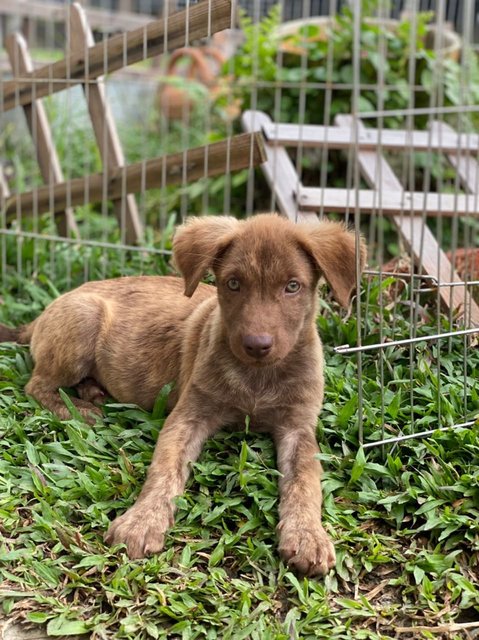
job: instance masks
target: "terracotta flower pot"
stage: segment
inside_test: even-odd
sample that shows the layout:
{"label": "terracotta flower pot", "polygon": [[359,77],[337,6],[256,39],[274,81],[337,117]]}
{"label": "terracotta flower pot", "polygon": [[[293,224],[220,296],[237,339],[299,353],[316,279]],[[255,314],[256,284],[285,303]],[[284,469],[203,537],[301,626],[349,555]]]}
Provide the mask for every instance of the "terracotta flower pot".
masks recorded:
{"label": "terracotta flower pot", "polygon": [[213,94],[217,85],[217,72],[224,61],[224,57],[217,49],[210,47],[186,47],[175,50],[169,59],[166,76],[166,81],[160,84],[157,94],[157,103],[159,108],[168,119],[183,119],[188,112],[194,107],[195,103],[189,91],[173,82],[168,82],[168,78],[183,78],[185,83],[194,82],[204,85]]}

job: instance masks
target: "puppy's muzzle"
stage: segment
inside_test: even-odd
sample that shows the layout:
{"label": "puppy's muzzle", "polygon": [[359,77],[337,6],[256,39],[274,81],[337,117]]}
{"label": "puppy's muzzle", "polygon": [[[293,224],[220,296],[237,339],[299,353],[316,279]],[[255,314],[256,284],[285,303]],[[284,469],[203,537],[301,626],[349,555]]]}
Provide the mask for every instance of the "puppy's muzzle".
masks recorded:
{"label": "puppy's muzzle", "polygon": [[267,356],[271,351],[273,344],[273,337],[268,334],[261,334],[257,335],[248,335],[244,336],[242,341],[244,349],[247,355],[259,360]]}

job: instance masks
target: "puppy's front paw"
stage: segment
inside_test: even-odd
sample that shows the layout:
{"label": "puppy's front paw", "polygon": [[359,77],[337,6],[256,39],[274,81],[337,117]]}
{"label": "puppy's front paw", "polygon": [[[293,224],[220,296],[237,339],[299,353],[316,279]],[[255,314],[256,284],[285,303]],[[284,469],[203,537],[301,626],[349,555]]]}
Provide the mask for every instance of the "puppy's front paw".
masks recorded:
{"label": "puppy's front paw", "polygon": [[310,576],[325,574],[335,565],[336,558],[333,544],[323,527],[319,519],[313,518],[303,518],[295,519],[290,517],[281,521],[278,526],[280,537],[279,551],[282,557],[292,569],[303,575]]}
{"label": "puppy's front paw", "polygon": [[124,514],[115,519],[105,535],[105,542],[112,545],[122,543],[126,544],[128,556],[132,559],[136,559],[160,552],[164,545],[165,532],[173,523],[173,507],[168,499],[141,504],[137,503]]}

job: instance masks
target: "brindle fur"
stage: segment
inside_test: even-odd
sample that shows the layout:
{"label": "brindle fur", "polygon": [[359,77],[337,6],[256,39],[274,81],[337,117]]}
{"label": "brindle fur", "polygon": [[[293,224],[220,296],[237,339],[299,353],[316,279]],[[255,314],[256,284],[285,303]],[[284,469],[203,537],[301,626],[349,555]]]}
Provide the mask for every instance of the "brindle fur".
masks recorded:
{"label": "brindle fur", "polygon": [[[104,401],[105,392],[119,402],[134,403],[150,410],[160,389],[168,382],[176,381],[169,415],[160,434],[144,486],[134,506],[113,521],[105,537],[108,543],[125,543],[131,559],[160,551],[174,516],[174,498],[183,493],[191,462],[196,460],[206,439],[228,424],[242,424],[248,415],[253,426],[273,433],[280,475],[279,550],[285,561],[298,572],[309,575],[325,573],[335,564],[334,548],[321,523],[321,470],[315,433],[323,396],[323,351],[315,325],[318,279],[324,275],[338,301],[346,307],[356,282],[355,237],[343,225],[332,222],[296,225],[272,213],[241,221],[226,217],[193,218],[177,230],[173,246],[175,262],[183,277],[131,277],[87,283],[57,299],[31,324],[14,330],[0,326],[0,339],[30,343],[35,366],[26,391],[61,418],[71,417],[59,394],[59,387],[78,385],[80,398],[72,400],[87,421],[100,412],[95,403]],[[253,355],[245,349],[245,337],[266,336],[273,342],[266,356]],[[215,273],[217,288],[199,283],[208,268]],[[302,285],[297,293],[287,293],[284,288],[293,278]],[[233,277],[240,282],[240,291],[231,291],[226,284]],[[360,241],[360,265],[364,267],[366,249]]]}

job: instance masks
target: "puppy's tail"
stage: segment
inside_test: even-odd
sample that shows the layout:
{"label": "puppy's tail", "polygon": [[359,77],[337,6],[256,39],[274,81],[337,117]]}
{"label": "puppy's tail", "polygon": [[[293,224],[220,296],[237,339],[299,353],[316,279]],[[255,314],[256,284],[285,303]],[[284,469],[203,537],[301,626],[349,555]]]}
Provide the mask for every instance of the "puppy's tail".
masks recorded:
{"label": "puppy's tail", "polygon": [[32,323],[15,328],[8,327],[4,325],[0,324],[0,342],[15,342],[19,344],[29,344],[31,340],[33,329],[34,321]]}

